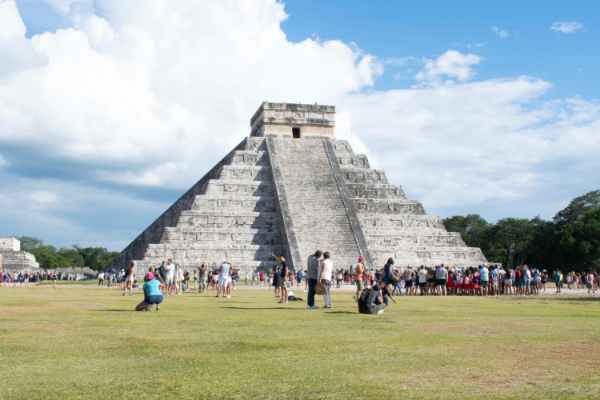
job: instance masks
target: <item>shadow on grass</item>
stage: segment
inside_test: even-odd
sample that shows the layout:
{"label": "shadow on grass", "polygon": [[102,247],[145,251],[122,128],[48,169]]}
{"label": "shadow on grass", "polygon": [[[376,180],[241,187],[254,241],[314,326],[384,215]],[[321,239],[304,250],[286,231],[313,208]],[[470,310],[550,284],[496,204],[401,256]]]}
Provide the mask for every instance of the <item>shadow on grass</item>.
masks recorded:
{"label": "shadow on grass", "polygon": [[224,306],[223,309],[245,310],[279,310],[300,311],[306,311],[302,308],[298,308],[280,307],[246,307],[228,306]]}
{"label": "shadow on grass", "polygon": [[593,297],[589,295],[587,296],[583,295],[579,296],[562,296],[558,295],[548,296],[540,295],[542,296],[515,296],[507,298],[512,301],[538,301],[547,302],[551,301],[580,302],[600,302],[600,297]]}
{"label": "shadow on grass", "polygon": [[559,301],[576,302],[600,302],[600,297],[556,297],[555,300]]}
{"label": "shadow on grass", "polygon": [[358,312],[344,311],[328,311],[330,312],[326,312],[326,314],[358,314]]}
{"label": "shadow on grass", "polygon": [[132,309],[95,309],[91,311],[104,312],[136,312],[136,310]]}

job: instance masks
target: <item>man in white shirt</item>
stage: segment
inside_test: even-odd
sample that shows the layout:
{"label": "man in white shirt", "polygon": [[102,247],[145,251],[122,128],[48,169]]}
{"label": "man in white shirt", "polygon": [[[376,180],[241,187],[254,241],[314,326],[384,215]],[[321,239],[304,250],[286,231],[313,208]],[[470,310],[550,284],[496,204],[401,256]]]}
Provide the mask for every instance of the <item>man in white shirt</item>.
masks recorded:
{"label": "man in white shirt", "polygon": [[168,259],[167,263],[166,263],[164,268],[165,272],[165,278],[167,289],[167,293],[168,295],[172,295],[175,290],[175,266],[173,263],[172,259]]}
{"label": "man in white shirt", "polygon": [[319,278],[325,289],[324,298],[325,308],[332,308],[331,295],[331,285],[333,277],[333,268],[334,270],[333,262],[331,261],[329,252],[323,252],[323,260],[320,264],[320,269]]}

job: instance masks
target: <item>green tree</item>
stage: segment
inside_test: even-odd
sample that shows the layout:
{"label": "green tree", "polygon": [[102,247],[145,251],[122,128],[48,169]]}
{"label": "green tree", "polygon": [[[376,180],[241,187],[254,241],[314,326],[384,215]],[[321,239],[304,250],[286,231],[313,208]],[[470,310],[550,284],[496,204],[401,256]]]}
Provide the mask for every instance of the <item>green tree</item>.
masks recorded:
{"label": "green tree", "polygon": [[574,222],[561,227],[560,234],[560,245],[563,255],[563,262],[570,267],[580,271],[584,271],[590,268],[595,268],[600,267],[600,208],[588,208],[578,216]]}
{"label": "green tree", "polygon": [[84,248],[75,246],[75,248],[79,253],[83,259],[85,266],[95,270],[103,270],[107,268],[111,265],[113,260],[120,253],[113,252],[109,252],[106,248],[100,247],[88,247]]}
{"label": "green tree", "polygon": [[23,236],[18,238],[20,240],[21,244],[21,248],[22,250],[27,252],[31,252],[35,249],[43,245],[43,241],[36,238],[25,236]]}
{"label": "green tree", "polygon": [[485,233],[491,226],[487,221],[477,214],[470,214],[466,216],[455,216],[445,219],[443,222],[447,230],[451,232],[456,232],[460,233],[463,239],[468,246],[478,247],[482,248],[485,247]]}
{"label": "green tree", "polygon": [[579,219],[583,218],[584,214],[589,210],[600,209],[600,190],[596,190],[587,193],[572,200],[568,206],[556,214],[554,218],[554,221],[557,225],[562,226],[576,223]]}
{"label": "green tree", "polygon": [[84,259],[77,249],[73,248],[61,248],[57,253],[65,263],[64,267],[82,267],[86,265]]}
{"label": "green tree", "polygon": [[526,219],[506,218],[497,222],[489,232],[490,250],[490,259],[500,261],[511,267],[527,261],[528,252],[535,233],[536,223]]}

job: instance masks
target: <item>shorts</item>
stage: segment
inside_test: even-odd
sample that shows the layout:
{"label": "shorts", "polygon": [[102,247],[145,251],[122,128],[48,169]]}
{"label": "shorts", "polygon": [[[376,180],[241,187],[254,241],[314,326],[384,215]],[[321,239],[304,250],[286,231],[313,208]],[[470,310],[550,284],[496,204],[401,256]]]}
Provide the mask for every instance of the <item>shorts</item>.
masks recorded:
{"label": "shorts", "polygon": [[355,283],[358,291],[359,290],[363,290],[364,288],[364,281],[360,280],[358,280]]}
{"label": "shorts", "polygon": [[446,285],[447,281],[444,279],[436,279],[436,285],[438,285],[442,286]]}
{"label": "shorts", "polygon": [[423,283],[419,283],[419,287],[423,288],[426,287],[427,283],[428,282],[421,282]]}
{"label": "shorts", "polygon": [[482,287],[486,287],[486,289],[488,285],[488,281],[480,281],[480,286]]}
{"label": "shorts", "polygon": [[221,286],[226,286],[231,283],[231,278],[229,277],[223,276],[219,276],[218,280],[218,284]]}
{"label": "shorts", "polygon": [[406,280],[405,283],[405,288],[409,288],[413,286],[413,284],[412,280]]}
{"label": "shorts", "polygon": [[173,285],[175,284],[174,273],[167,273],[165,277],[165,281],[166,285]]}
{"label": "shorts", "polygon": [[144,302],[147,304],[153,305],[154,304],[158,304],[162,303],[163,299],[163,296],[161,295],[152,295],[145,298]]}

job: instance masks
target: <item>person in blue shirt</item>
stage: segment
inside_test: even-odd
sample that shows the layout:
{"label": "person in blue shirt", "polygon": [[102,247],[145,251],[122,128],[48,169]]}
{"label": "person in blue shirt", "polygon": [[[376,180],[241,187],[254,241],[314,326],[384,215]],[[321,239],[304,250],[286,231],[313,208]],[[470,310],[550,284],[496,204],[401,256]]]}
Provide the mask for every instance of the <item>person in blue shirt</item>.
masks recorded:
{"label": "person in blue shirt", "polygon": [[486,265],[481,265],[479,271],[480,275],[480,279],[481,295],[486,296],[488,293],[489,271],[489,270]]}
{"label": "person in blue shirt", "polygon": [[145,275],[143,288],[144,294],[144,300],[136,306],[136,311],[148,311],[152,305],[156,305],[156,311],[160,310],[159,309],[159,305],[163,300],[163,294],[160,287],[160,282],[155,276],[153,272],[149,272]]}

